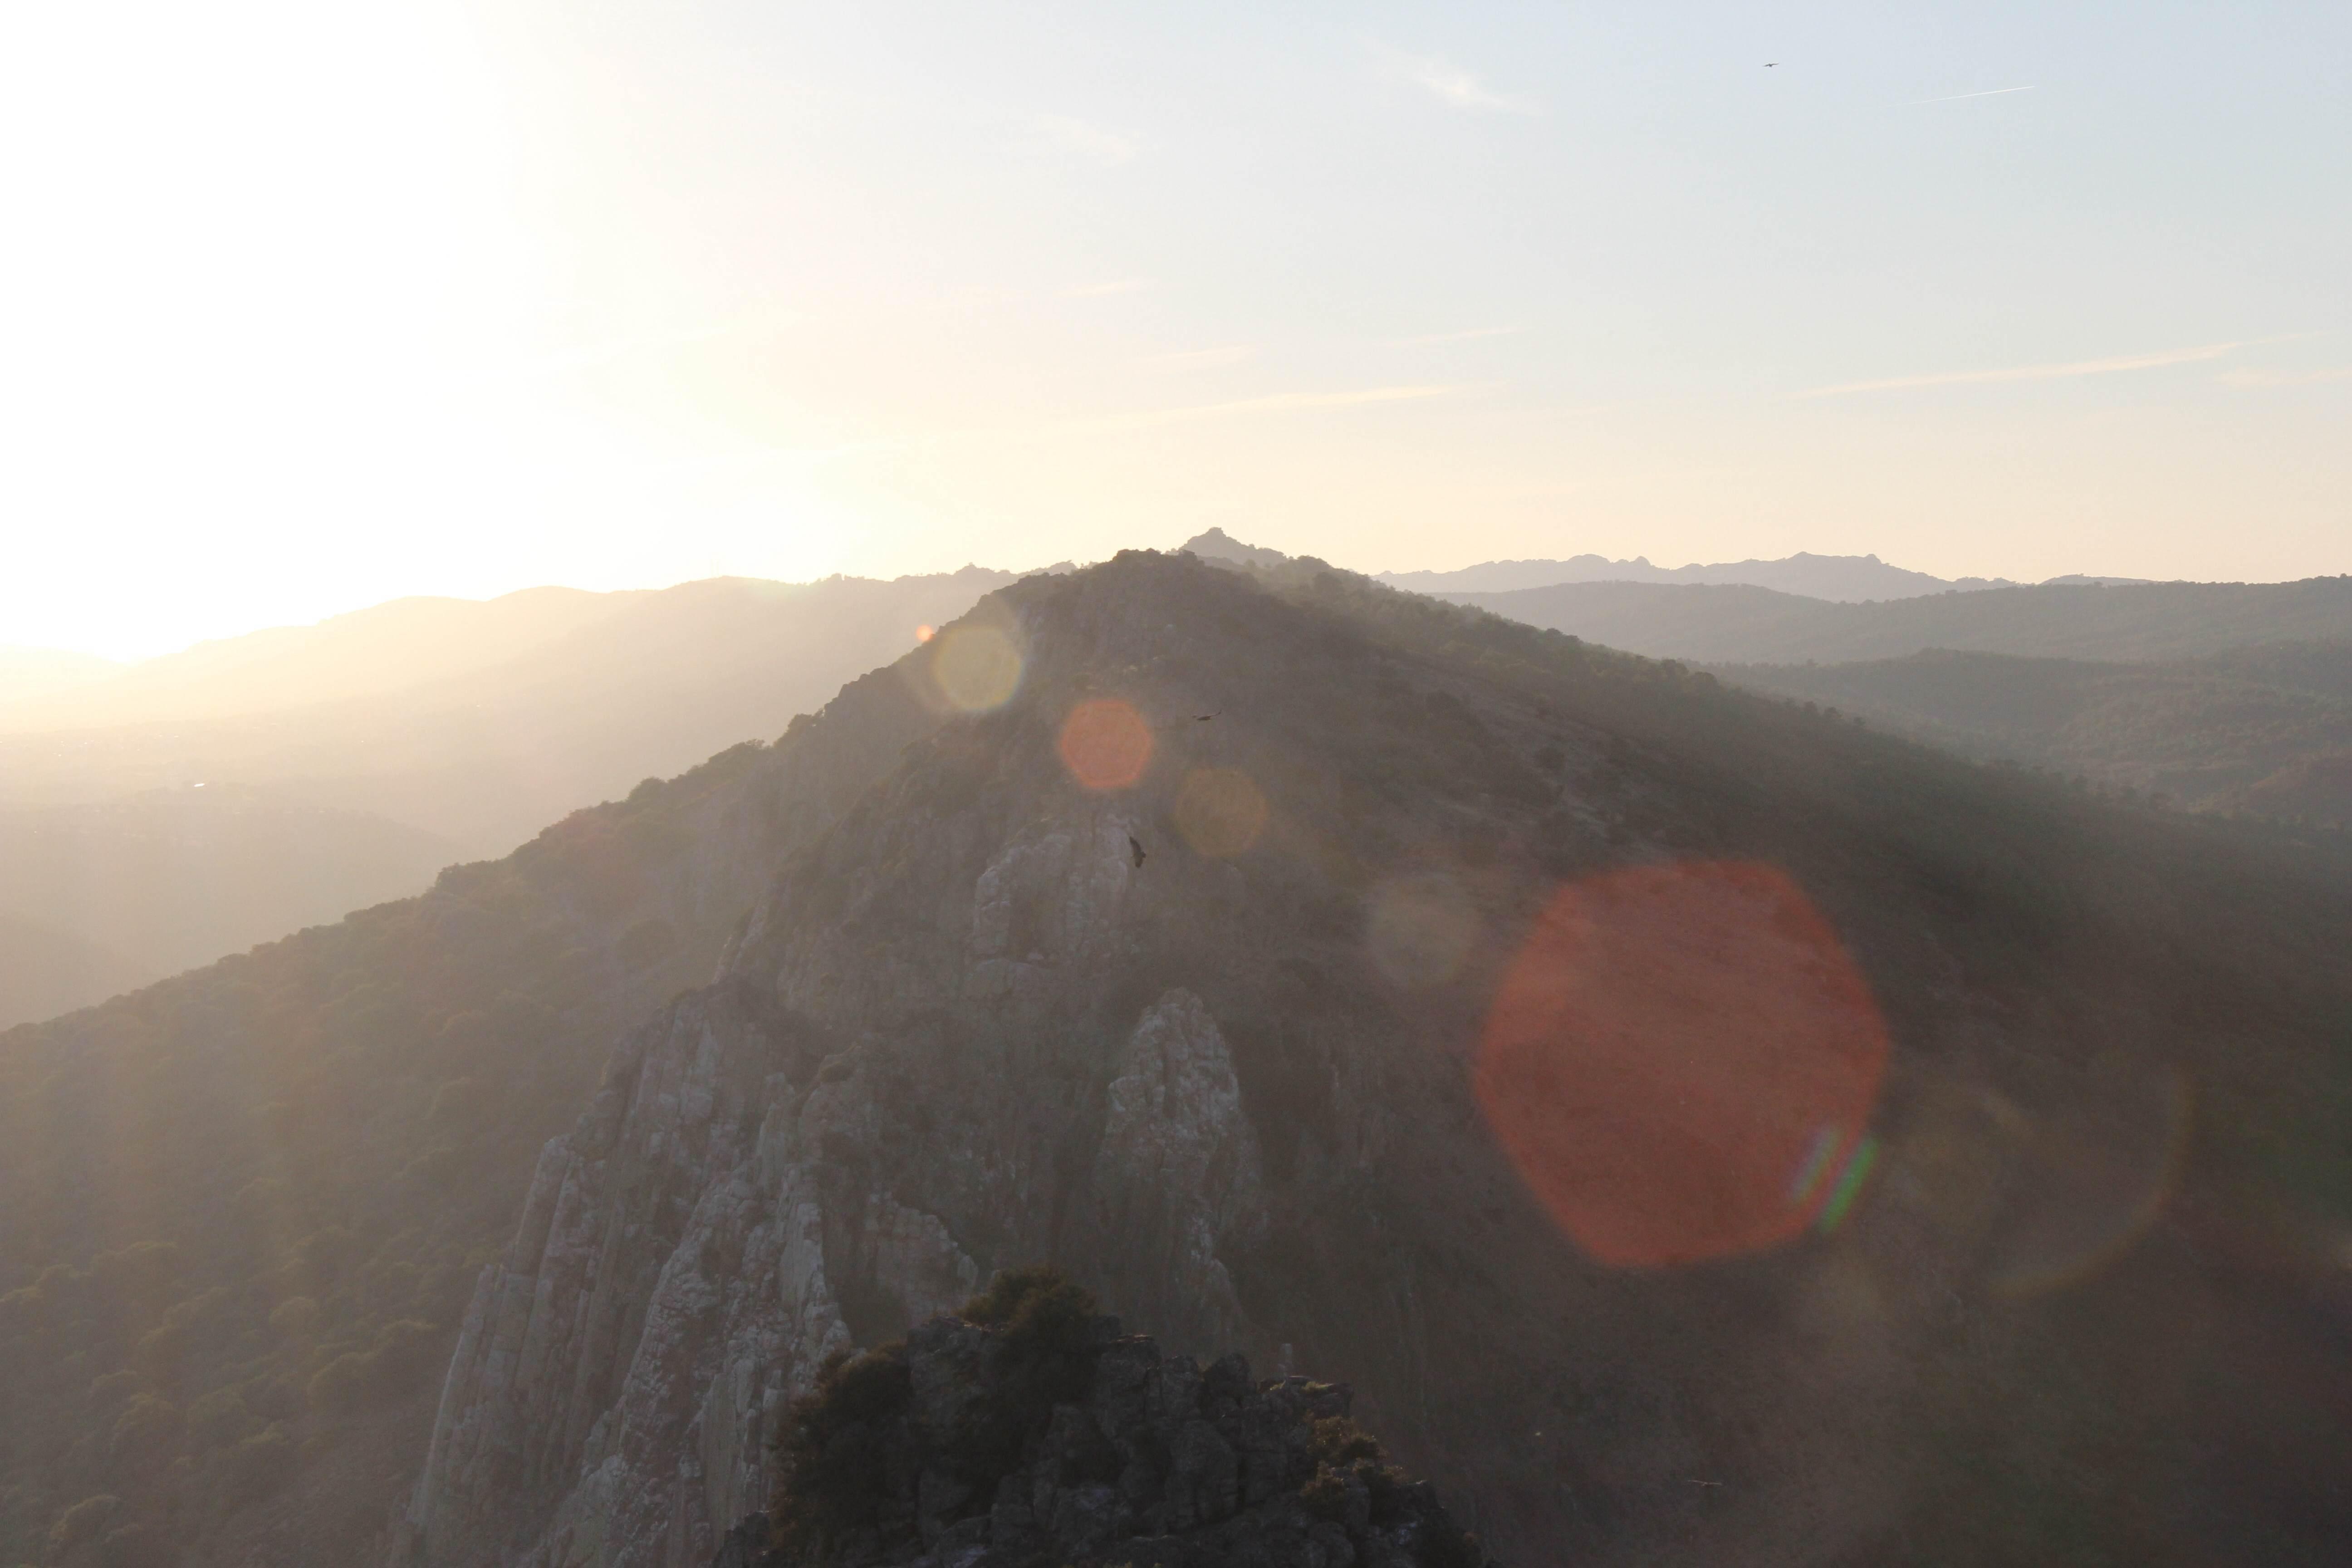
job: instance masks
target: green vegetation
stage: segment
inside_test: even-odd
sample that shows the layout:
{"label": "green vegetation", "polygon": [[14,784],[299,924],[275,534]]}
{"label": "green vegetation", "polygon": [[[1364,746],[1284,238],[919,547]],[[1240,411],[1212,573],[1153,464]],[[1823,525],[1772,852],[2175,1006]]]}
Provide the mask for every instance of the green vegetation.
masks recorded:
{"label": "green vegetation", "polygon": [[780,1475],[770,1514],[786,1539],[814,1552],[857,1531],[876,1529],[890,1492],[889,1455],[913,1396],[903,1341],[862,1353],[838,1352],[827,1361],[812,1389],[793,1404],[775,1447]]}
{"label": "green vegetation", "polygon": [[[792,1405],[775,1444],[779,1479],[770,1514],[787,1539],[817,1554],[856,1531],[877,1529],[894,1484],[890,1456],[911,1442],[906,1428],[913,1396],[904,1341],[862,1353],[838,1352],[827,1362],[813,1387]],[[987,1369],[988,1396],[965,1411],[956,1430],[931,1435],[940,1458],[961,1482],[982,1494],[1023,1461],[1024,1444],[1059,1404],[1084,1400],[1093,1378],[1088,1333],[1098,1310],[1093,1297],[1049,1267],[1033,1266],[1003,1272],[959,1310],[964,1321],[994,1331]]]}

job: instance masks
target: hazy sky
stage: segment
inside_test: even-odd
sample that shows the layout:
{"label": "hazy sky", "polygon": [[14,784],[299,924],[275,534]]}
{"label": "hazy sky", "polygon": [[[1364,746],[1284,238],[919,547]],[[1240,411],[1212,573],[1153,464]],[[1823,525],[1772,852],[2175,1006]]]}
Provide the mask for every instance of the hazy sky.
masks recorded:
{"label": "hazy sky", "polygon": [[0,640],[137,654],[413,593],[660,584],[723,571],[793,578],[1093,558],[1204,527],[1371,570],[1594,551],[1665,563],[1865,550],[1941,574],[2292,577],[2352,566],[2352,5],[2131,4],[1025,5],[215,1],[212,5],[16,5],[0,23]]}

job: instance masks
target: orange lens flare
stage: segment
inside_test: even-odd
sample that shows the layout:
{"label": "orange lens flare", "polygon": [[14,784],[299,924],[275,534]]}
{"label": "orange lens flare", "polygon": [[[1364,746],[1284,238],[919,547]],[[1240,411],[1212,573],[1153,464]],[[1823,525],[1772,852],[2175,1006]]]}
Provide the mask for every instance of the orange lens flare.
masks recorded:
{"label": "orange lens flare", "polygon": [[1089,791],[1105,792],[1129,788],[1139,780],[1152,755],[1155,742],[1147,723],[1129,703],[1116,699],[1096,699],[1080,703],[1066,719],[1059,739],[1059,755],[1076,781]]}
{"label": "orange lens flare", "polygon": [[1866,984],[1826,921],[1784,872],[1754,862],[1696,862],[1626,868],[1567,886],[1553,897],[1506,973],[1482,1038],[1473,1085],[1488,1121],[1525,1181],[1559,1225],[1600,1262],[1646,1269],[1760,1250],[1794,1238],[1829,1204],[1850,1204],[1867,1163],[1856,1159],[1887,1063],[1886,1029]]}

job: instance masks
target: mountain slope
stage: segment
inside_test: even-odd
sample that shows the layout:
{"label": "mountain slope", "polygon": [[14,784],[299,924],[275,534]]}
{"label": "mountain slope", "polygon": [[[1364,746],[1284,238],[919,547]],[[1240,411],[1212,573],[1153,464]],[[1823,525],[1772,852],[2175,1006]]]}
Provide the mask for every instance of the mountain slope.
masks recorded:
{"label": "mountain slope", "polygon": [[450,842],[382,818],[288,805],[255,790],[219,786],[152,793],[99,805],[0,809],[0,911],[109,950],[115,961],[79,971],[48,968],[0,928],[0,955],[19,973],[0,980],[0,1027],[89,1005],[120,991],[383,900],[383,895],[428,886],[436,869],[459,858]]}
{"label": "mountain slope", "polygon": [[1929,648],[2101,660],[2147,660],[2198,658],[2252,644],[2352,638],[2352,579],[2337,577],[2274,584],[2196,584],[2012,586],[1867,604],[1831,604],[1751,586],[1676,586],[1633,584],[1576,584],[1495,594],[1446,594],[1448,600],[1626,651],[1711,664],[1843,662],[1900,658]]}
{"label": "mountain slope", "polygon": [[797,736],[735,748],[681,778],[565,820],[501,862],[450,868],[425,895],[366,911],[0,1040],[0,1559],[42,1563],[53,1526],[93,1497],[196,1563],[344,1562],[383,1524],[430,1430],[434,1394],[476,1270],[506,1236],[539,1145],[574,1117],[623,1024],[709,974],[776,859],[814,833],[935,720],[888,678],[855,683],[834,700],[822,756]]}
{"label": "mountain slope", "polygon": [[1654,566],[1644,556],[1621,562],[1589,553],[1564,560],[1497,561],[1448,572],[1419,571],[1378,574],[1375,579],[1400,589],[1444,596],[1532,589],[1565,584],[1614,582],[1685,584],[1748,584],[1785,594],[1836,602],[1895,600],[1957,590],[1966,591],[2014,585],[2002,579],[1966,578],[1952,581],[1891,565],[1874,556],[1824,556],[1802,552],[1781,559],[1688,565],[1671,569]]}
{"label": "mountain slope", "polygon": [[[1349,1380],[1365,1417],[1512,1563],[2319,1562],[2343,1534],[2340,1237],[2352,1219],[2352,1068],[2344,1058],[2352,872],[2334,841],[2125,812],[1657,666],[1302,564],[1255,574],[1129,555],[1096,570],[1019,583],[786,736],[593,814],[417,900],[0,1041],[0,1251],[35,1280],[0,1305],[11,1550],[129,1517],[208,1563],[343,1559],[410,1477],[388,1560],[414,1565],[693,1563],[766,1493],[762,1442],[834,1349],[890,1340],[1002,1266],[1051,1258],[1172,1351],[1224,1349]],[[535,1147],[614,1034],[624,1036],[570,1131]],[[436,1414],[416,1352],[451,1348]],[[272,1496],[261,1480],[299,1461],[302,1489]]]}
{"label": "mountain slope", "polygon": [[[2344,1214],[2346,1071],[2334,1020],[2352,984],[2328,932],[2352,910],[2341,854],[2128,816],[1643,665],[1298,567],[1256,580],[1182,562],[1129,559],[1007,592],[1028,661],[1017,698],[919,743],[891,777],[782,871],[719,988],[675,1002],[616,1056],[593,1109],[546,1153],[512,1244],[477,1291],[396,1562],[691,1561],[761,1491],[761,1437],[835,1348],[891,1338],[1006,1261],[1051,1256],[1178,1349],[1236,1342],[1346,1374],[1402,1456],[1469,1500],[1507,1560],[1836,1562],[2044,1560],[2074,1540],[2137,1562],[2266,1561],[2313,1549],[2335,1526],[2326,1331],[2283,1304],[2327,1272],[2327,1215]],[[1820,1211],[1827,1237],[1664,1271],[1606,1268],[1558,1227],[1472,1089],[1472,1058],[1560,879],[1691,859],[1780,868],[1835,925],[1885,1010],[1895,1047],[1870,1148]],[[2179,1105],[2193,1092],[2206,1132],[2183,1168]],[[1770,1006],[1741,988],[1711,1030]]]}
{"label": "mountain slope", "polygon": [[0,1029],[17,1022],[56,1016],[152,979],[156,971],[89,938],[0,910]]}
{"label": "mountain slope", "polygon": [[208,720],[195,717],[0,737],[0,797],[27,804],[82,803],[198,783],[250,784],[310,805],[373,813],[456,841],[467,855],[500,854],[562,814],[622,794],[647,776],[666,776],[747,737],[776,734],[793,715],[814,709],[847,680],[913,646],[919,626],[950,620],[1011,575],[969,567],[957,574],[880,581],[838,578],[802,585],[720,578],[655,592],[614,595],[585,624],[538,639],[521,653],[450,675],[420,664],[400,689]]}
{"label": "mountain slope", "polygon": [[1825,704],[1982,760],[2004,759],[2088,776],[2104,783],[2168,794],[2193,806],[2293,805],[2288,814],[2325,821],[2352,821],[2352,796],[2325,789],[2329,760],[2352,752],[2352,643],[2291,643],[2185,661],[2126,665],[1933,650],[1902,659],[1822,666],[1722,666],[1718,674],[1750,689]]}
{"label": "mountain slope", "polygon": [[0,733],[219,718],[387,691],[498,664],[611,614],[635,595],[544,586],[486,601],[430,597],[395,600],[302,626],[276,627],[206,643],[115,670],[71,688],[0,701]]}
{"label": "mountain slope", "polygon": [[[522,638],[511,617],[457,649],[425,645],[403,689],[236,716],[0,737],[0,910],[119,951],[126,964],[81,969],[75,984],[0,983],[0,1026],[94,1002],[116,990],[425,888],[442,865],[509,850],[551,820],[677,771],[749,736],[773,735],[855,676],[914,646],[919,626],[950,620],[1010,576],[970,567],[957,574],[881,582],[840,578],[798,585],[721,579],[644,594],[596,596],[552,591],[559,616],[530,612],[528,650],[457,675],[425,679],[436,661],[486,658],[495,643]],[[486,607],[454,602],[393,605],[316,631],[336,644],[306,679],[344,681],[425,614],[513,613],[518,595]],[[290,679],[278,664],[307,658],[299,648],[236,673],[241,693]],[[30,974],[42,966],[0,930],[0,973]]]}

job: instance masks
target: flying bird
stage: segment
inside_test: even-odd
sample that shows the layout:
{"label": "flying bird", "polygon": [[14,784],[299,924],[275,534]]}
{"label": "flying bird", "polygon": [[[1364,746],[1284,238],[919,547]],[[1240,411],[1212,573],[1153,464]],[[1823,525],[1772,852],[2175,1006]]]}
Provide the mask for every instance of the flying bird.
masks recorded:
{"label": "flying bird", "polygon": [[1773,68],[1777,67],[1778,62],[1764,62],[1764,68]]}
{"label": "flying bird", "polygon": [[1129,834],[1128,839],[1132,858],[1133,866],[1137,868],[1140,868],[1147,858],[1146,851],[1134,836]]}
{"label": "flying bird", "polygon": [[1204,722],[1209,721],[1219,716],[1218,713],[1194,715],[1195,721]]}

